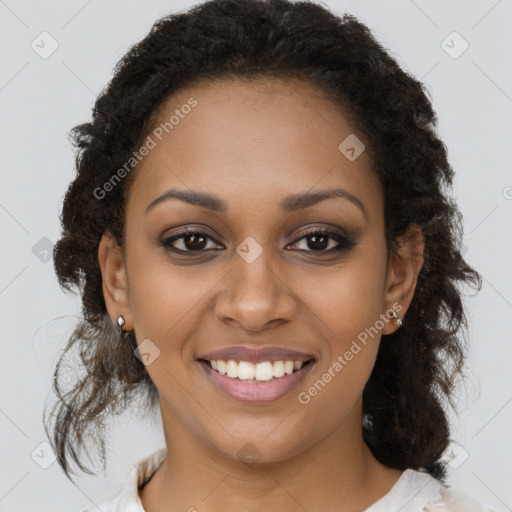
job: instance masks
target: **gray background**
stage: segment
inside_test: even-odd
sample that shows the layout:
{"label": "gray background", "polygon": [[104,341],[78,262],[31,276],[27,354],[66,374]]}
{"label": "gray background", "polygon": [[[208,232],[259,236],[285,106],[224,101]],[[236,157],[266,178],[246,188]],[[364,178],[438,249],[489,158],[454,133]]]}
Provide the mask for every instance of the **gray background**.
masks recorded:
{"label": "gray background", "polygon": [[[0,306],[3,337],[0,379],[1,474],[0,483],[0,511],[77,511],[119,486],[130,464],[164,444],[160,428],[128,414],[113,423],[107,475],[78,478],[78,487],[67,481],[47,446],[41,419],[56,358],[80,315],[79,297],[63,295],[54,276],[51,259],[45,261],[45,252],[59,237],[58,216],[64,192],[73,176],[73,152],[66,135],[71,127],[88,119],[94,98],[111,77],[113,66],[131,45],[144,36],[157,17],[195,4],[189,1],[108,1],[90,0],[44,1],[0,0],[0,141],[0,227],[2,235],[0,258]],[[471,379],[460,393],[460,416],[451,418],[456,448],[448,483],[499,510],[512,510],[511,466],[512,444],[510,440],[512,409],[510,318],[512,305],[511,241],[512,196],[511,147],[512,139],[512,79],[511,66],[512,0],[468,1],[378,0],[332,1],[324,3],[340,13],[346,10],[362,19],[409,72],[426,83],[439,118],[439,131],[448,148],[450,160],[456,171],[455,195],[464,215],[466,258],[484,277],[481,294],[467,299],[471,349],[468,366]],[[57,50],[45,60],[31,47],[32,42],[49,50],[51,42],[44,30],[59,44]],[[465,40],[470,46],[460,55]]]}

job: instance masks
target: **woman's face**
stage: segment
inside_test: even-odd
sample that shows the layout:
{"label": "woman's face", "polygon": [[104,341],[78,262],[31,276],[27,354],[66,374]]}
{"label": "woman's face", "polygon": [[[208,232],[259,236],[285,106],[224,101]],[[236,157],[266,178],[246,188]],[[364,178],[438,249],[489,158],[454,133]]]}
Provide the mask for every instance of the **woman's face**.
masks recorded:
{"label": "woman's face", "polygon": [[[381,334],[396,331],[396,324],[385,314],[394,308],[403,317],[410,302],[419,270],[391,255],[388,264],[384,234],[384,195],[371,170],[369,160],[353,128],[338,109],[315,88],[303,82],[284,80],[246,82],[232,79],[189,87],[168,99],[146,141],[147,153],[138,165],[126,204],[124,255],[104,237],[99,250],[107,306],[113,320],[122,313],[128,329],[134,328],[150,376],[159,391],[165,433],[192,439],[206,452],[212,450],[236,459],[260,458],[260,462],[283,460],[328,439],[361,435],[361,396],[376,359]],[[229,349],[217,359],[244,361],[240,368],[229,362],[225,377],[203,360],[220,349]],[[298,372],[288,375],[272,377],[283,373],[281,361],[311,361]],[[188,201],[170,197],[155,201],[170,190],[193,198]],[[261,382],[241,382],[236,371],[247,377],[254,369]],[[260,352],[235,352],[234,346],[264,350]],[[292,355],[269,351],[269,347],[300,352]]]}

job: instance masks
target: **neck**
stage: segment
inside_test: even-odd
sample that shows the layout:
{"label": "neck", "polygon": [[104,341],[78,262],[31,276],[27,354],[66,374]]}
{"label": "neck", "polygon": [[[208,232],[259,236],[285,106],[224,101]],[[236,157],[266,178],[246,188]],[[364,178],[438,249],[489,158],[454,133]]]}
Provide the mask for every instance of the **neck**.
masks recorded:
{"label": "neck", "polygon": [[[140,492],[141,501],[146,512],[155,512],[163,510],[180,510],[206,512],[219,512],[227,510],[243,510],[249,512],[266,510],[301,511],[308,510],[337,511],[344,510],[363,511],[387,493],[397,481],[402,471],[388,468],[375,459],[362,438],[361,415],[355,415],[317,444],[286,459],[272,462],[249,462],[236,459],[201,440],[186,428],[176,428],[176,417],[168,421],[162,414],[167,450],[167,457],[158,470]],[[175,429],[165,428],[173,424]]]}

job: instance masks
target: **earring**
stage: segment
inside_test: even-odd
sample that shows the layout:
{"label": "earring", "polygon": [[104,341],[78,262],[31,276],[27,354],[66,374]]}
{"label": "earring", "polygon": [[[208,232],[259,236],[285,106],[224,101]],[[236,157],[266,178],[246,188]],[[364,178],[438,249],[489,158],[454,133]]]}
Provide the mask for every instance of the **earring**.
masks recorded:
{"label": "earring", "polygon": [[119,328],[122,335],[123,327],[125,323],[124,317],[121,315],[120,315],[117,320],[117,323],[119,327]]}
{"label": "earring", "polygon": [[397,311],[392,311],[390,317],[394,319],[395,319],[396,323],[399,329],[401,327],[403,322],[399,315],[395,312]]}

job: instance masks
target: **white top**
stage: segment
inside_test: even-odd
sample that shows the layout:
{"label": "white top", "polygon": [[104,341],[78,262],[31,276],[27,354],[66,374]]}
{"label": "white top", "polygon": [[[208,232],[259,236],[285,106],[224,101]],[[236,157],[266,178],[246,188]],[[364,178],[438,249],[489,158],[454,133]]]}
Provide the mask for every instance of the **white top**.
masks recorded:
{"label": "white top", "polygon": [[[406,469],[389,492],[363,512],[499,512],[493,509],[483,506],[465,494],[454,490],[445,486],[429,474],[411,469]],[[145,512],[138,493],[140,488],[150,479],[164,461],[167,451],[164,447],[140,460],[130,468],[120,489],[103,498],[100,502],[80,512],[97,512],[98,508],[103,512]]]}

